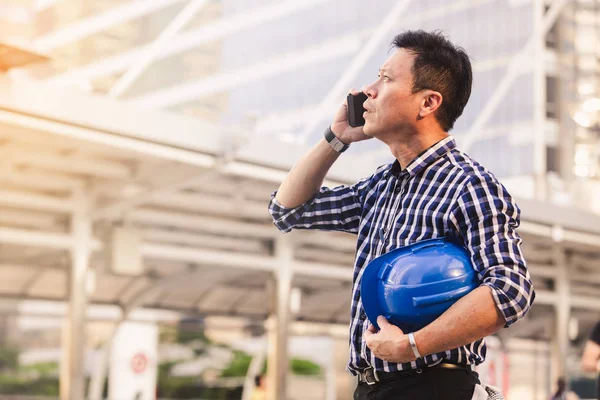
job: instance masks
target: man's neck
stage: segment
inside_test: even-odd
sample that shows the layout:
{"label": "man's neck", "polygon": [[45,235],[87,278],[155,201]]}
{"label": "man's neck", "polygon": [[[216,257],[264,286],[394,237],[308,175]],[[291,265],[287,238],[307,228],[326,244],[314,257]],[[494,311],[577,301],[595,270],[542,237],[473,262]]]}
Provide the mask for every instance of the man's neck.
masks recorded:
{"label": "man's neck", "polygon": [[417,156],[438,142],[449,136],[447,132],[440,130],[426,134],[422,133],[417,133],[403,137],[398,140],[388,144],[391,152],[399,162],[402,169],[406,168]]}

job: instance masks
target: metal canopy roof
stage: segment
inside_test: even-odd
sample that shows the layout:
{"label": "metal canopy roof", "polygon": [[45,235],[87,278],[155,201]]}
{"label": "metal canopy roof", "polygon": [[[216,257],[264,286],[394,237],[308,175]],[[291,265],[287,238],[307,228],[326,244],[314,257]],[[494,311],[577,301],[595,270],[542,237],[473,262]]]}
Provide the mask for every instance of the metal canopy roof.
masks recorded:
{"label": "metal canopy roof", "polygon": [[[477,119],[493,88],[516,61],[513,57],[532,36],[534,7],[531,2],[494,0],[430,0],[426,2],[382,0],[372,4],[365,11],[361,0],[252,0],[159,0],[150,2],[141,0],[107,0],[100,2],[73,2],[61,0],[5,0],[0,15],[0,35],[8,41],[50,56],[54,61],[14,72],[51,85],[57,90],[77,89],[149,110],[163,110],[213,123],[231,130],[240,127],[252,140],[265,139],[295,143],[312,143],[322,133],[322,129],[350,86],[359,87],[375,78],[377,70],[388,54],[388,45],[394,34],[403,29],[442,29],[472,55],[476,82],[471,101],[455,130],[460,134],[466,133]],[[531,69],[520,67],[506,98],[490,119],[495,129],[482,128],[475,138],[469,131],[469,142],[478,141],[473,151],[479,155],[490,156],[500,148],[513,148],[505,157],[511,161],[497,165],[496,172],[503,176],[522,173],[532,165],[523,154],[530,154],[532,111]],[[386,162],[387,149],[374,141],[360,146],[361,161],[369,164]],[[500,134],[498,126],[519,125],[509,138]],[[507,29],[498,31],[496,25]],[[496,43],[493,49],[487,44]]]}
{"label": "metal canopy roof", "polygon": [[[514,60],[512,56],[530,39],[532,7],[529,3],[482,0],[442,2],[379,1],[366,13],[357,12],[360,0],[251,1],[109,0],[100,2],[32,1],[5,0],[0,8],[0,35],[50,56],[54,62],[15,71],[0,80],[0,296],[16,299],[66,299],[71,245],[70,218],[78,192],[93,201],[95,289],[90,299],[95,303],[141,305],[216,314],[262,316],[267,314],[266,282],[279,265],[273,250],[279,236],[267,213],[267,199],[292,165],[307,149],[332,107],[350,85],[371,80],[386,52],[390,34],[384,28],[443,28],[472,55],[477,87],[456,131],[465,133],[475,122],[491,91]],[[537,304],[554,304],[560,300],[554,291],[557,270],[553,251],[559,244],[567,249],[574,307],[599,312],[600,272],[596,263],[600,250],[599,216],[520,198],[525,253],[538,291]],[[293,232],[295,285],[302,290],[302,304],[298,318],[310,321],[347,322],[355,238],[351,235],[314,232]],[[142,230],[145,275],[136,278],[112,275],[105,266],[101,249],[113,224],[127,224]],[[333,166],[328,184],[354,182],[390,159],[386,149],[374,142],[353,148]],[[514,147],[531,140],[528,112],[526,90],[518,90],[490,122],[527,129],[510,129]],[[502,163],[502,173],[531,159],[530,148],[515,148]],[[498,154],[497,128],[476,132],[481,137],[492,137],[486,154]],[[530,324],[518,334],[533,334],[541,324]],[[530,318],[547,318],[542,326],[549,327],[548,313],[540,312]],[[527,89],[528,76],[526,82],[516,81],[515,87]],[[488,45],[491,38],[499,42],[493,49]]]}

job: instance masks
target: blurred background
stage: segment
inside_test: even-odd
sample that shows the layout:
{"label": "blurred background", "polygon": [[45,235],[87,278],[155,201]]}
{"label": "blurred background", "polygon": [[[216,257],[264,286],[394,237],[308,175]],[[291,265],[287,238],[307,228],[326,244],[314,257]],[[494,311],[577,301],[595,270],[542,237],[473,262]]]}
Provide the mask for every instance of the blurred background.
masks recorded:
{"label": "blurred background", "polygon": [[[349,399],[357,382],[345,370],[348,354],[348,328],[355,236],[314,231],[281,235],[273,226],[266,208],[271,195],[295,161],[318,140],[350,87],[359,88],[375,79],[395,34],[408,29],[441,30],[470,54],[475,72],[471,99],[453,132],[460,148],[500,177],[521,208],[524,250],[537,292],[536,302],[525,319],[489,338],[488,360],[477,369],[484,381],[502,388],[509,400],[547,400],[561,375],[582,398],[595,398],[595,376],[581,372],[579,361],[590,330],[600,316],[600,0],[380,0],[371,3],[355,0],[0,0],[0,399],[251,399],[257,375],[264,374],[271,399]],[[388,148],[371,140],[352,146],[330,171],[326,186],[352,183],[392,160]]]}

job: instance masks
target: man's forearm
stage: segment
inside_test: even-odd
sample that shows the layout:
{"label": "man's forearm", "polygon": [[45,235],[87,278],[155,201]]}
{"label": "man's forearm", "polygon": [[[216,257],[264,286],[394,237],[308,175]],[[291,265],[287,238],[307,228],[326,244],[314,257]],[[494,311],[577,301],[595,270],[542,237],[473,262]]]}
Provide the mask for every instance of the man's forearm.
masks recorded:
{"label": "man's forearm", "polygon": [[441,316],[427,326],[415,333],[415,341],[422,356],[442,352],[465,345],[492,334],[502,328],[505,324],[505,319],[497,308],[492,295],[491,288],[484,286],[480,286],[458,301]]}
{"label": "man's forearm", "polygon": [[323,182],[327,173],[340,154],[335,151],[327,142],[325,139],[321,139],[309,152],[302,157],[289,173],[285,180],[281,184],[276,195],[277,201],[283,206],[287,208],[294,208],[304,203],[317,193]]}

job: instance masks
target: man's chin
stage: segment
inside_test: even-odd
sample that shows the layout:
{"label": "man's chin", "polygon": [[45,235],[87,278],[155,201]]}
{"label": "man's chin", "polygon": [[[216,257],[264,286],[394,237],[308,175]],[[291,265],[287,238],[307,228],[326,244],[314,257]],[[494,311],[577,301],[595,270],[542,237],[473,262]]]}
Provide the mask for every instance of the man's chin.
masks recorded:
{"label": "man's chin", "polygon": [[373,137],[375,137],[375,133],[373,128],[367,123],[363,126],[363,133],[368,136]]}

